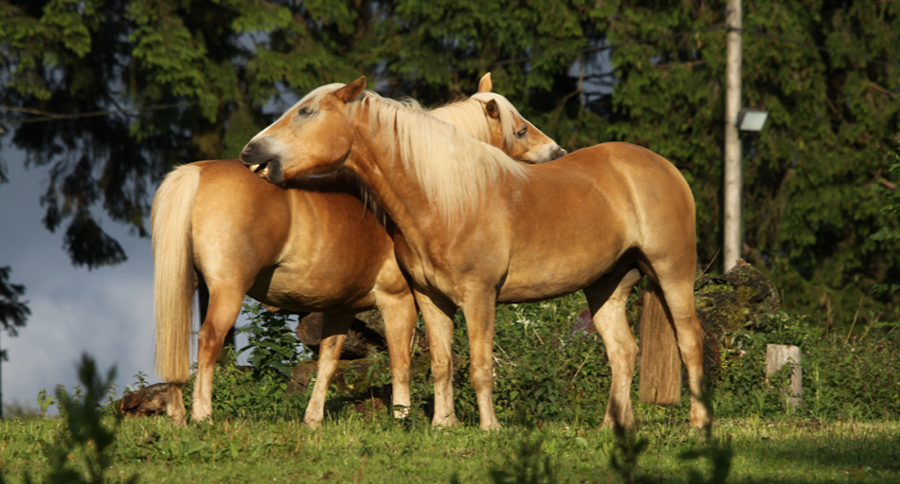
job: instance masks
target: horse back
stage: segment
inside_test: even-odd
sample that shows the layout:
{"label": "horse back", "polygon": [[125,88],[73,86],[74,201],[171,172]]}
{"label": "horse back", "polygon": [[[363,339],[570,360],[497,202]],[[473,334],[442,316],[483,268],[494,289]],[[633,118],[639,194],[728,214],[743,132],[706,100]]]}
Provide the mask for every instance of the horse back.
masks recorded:
{"label": "horse back", "polygon": [[[610,142],[579,150],[551,163],[529,166],[529,188],[522,191],[526,197],[518,206],[540,207],[541,217],[548,217],[555,213],[561,227],[571,226],[579,233],[583,234],[592,227],[607,233],[615,233],[624,245],[644,244],[650,234],[665,231],[671,235],[685,236],[694,231],[695,211],[693,196],[683,176],[671,162],[653,152],[629,143]],[[518,218],[530,219],[527,208]]]}
{"label": "horse back", "polygon": [[295,310],[357,309],[370,307],[374,304],[371,293],[378,280],[398,281],[403,278],[393,259],[393,246],[380,220],[361,202],[359,188],[353,180],[338,176],[319,183],[285,189],[261,179],[236,160],[223,160],[214,162],[202,162],[201,181],[193,214],[193,234],[195,258],[203,276],[244,286],[254,298],[273,305]]}
{"label": "horse back", "polygon": [[512,212],[508,229],[509,267],[500,300],[528,300],[560,295],[585,287],[604,274],[622,270],[644,260],[679,259],[696,260],[694,201],[690,189],[679,172],[670,162],[648,150],[625,143],[606,143],[577,151],[553,162],[529,167],[529,176],[524,185],[511,191],[504,199],[513,203],[503,209]]}

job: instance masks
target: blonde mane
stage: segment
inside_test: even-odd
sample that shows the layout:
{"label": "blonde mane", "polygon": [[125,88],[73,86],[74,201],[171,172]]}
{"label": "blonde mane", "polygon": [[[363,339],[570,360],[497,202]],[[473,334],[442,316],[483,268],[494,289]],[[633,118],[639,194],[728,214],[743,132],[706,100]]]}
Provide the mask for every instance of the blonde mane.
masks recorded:
{"label": "blonde mane", "polygon": [[430,115],[455,126],[459,129],[481,142],[491,143],[491,126],[484,112],[484,105],[492,100],[496,101],[498,107],[503,145],[508,151],[512,148],[515,141],[515,133],[518,127],[515,122],[515,117],[522,118],[518,111],[504,96],[491,92],[481,92],[473,95],[466,100],[451,103],[429,111]]}
{"label": "blonde mane", "polygon": [[483,103],[470,97],[463,101],[454,102],[437,108],[431,109],[428,114],[442,121],[454,126],[468,135],[481,142],[487,143],[491,143],[491,126],[487,116],[485,115]]}
{"label": "blonde mane", "polygon": [[502,151],[486,143],[478,141],[457,128],[434,117],[411,99],[401,102],[383,98],[374,92],[367,92],[349,104],[368,104],[368,121],[371,131],[378,129],[382,138],[390,148],[392,157],[398,151],[405,170],[414,176],[429,201],[448,224],[460,216],[477,211],[486,192],[503,179],[523,180],[527,173],[523,165],[510,158]]}
{"label": "blonde mane", "polygon": [[[383,138],[391,156],[398,153],[406,171],[414,176],[426,197],[447,223],[468,212],[477,210],[486,191],[505,177],[520,181],[527,176],[525,166],[508,157],[504,152],[488,144],[490,133],[479,99],[474,102],[459,102],[438,109],[440,117],[463,126],[463,131],[433,115],[436,111],[426,111],[413,99],[398,101],[384,98],[372,91],[368,91],[346,104],[345,122],[353,122],[362,106],[368,105],[368,123],[371,135],[377,130]],[[340,88],[344,84],[330,84],[314,89],[297,104],[308,103],[311,110],[317,110],[326,96]],[[497,99],[505,132],[513,137],[512,113],[518,113],[503,96],[495,95]],[[484,125],[483,129],[479,124],[479,119]]]}

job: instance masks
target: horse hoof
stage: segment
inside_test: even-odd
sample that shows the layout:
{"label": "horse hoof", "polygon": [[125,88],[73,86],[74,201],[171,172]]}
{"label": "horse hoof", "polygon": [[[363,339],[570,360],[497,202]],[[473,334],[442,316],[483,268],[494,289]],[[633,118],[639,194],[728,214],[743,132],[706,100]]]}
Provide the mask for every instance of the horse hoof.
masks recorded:
{"label": "horse hoof", "polygon": [[459,422],[454,413],[440,420],[436,418],[433,420],[432,425],[433,428],[459,428]]}
{"label": "horse hoof", "polygon": [[483,424],[481,425],[481,429],[487,431],[497,431],[501,429],[502,428],[499,422],[491,422],[493,423]]}

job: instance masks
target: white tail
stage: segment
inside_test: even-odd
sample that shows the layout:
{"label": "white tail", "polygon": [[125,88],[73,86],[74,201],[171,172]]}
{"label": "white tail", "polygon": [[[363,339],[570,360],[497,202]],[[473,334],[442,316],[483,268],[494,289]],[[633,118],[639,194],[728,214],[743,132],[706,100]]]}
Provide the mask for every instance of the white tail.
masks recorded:
{"label": "white tail", "polygon": [[195,289],[195,279],[191,235],[191,215],[199,185],[201,168],[194,165],[184,165],[169,173],[158,190],[151,211],[152,246],[154,260],[154,307],[156,323],[156,343],[155,356],[157,373],[163,381],[181,383],[188,379],[190,366],[191,329],[193,317],[193,297]]}

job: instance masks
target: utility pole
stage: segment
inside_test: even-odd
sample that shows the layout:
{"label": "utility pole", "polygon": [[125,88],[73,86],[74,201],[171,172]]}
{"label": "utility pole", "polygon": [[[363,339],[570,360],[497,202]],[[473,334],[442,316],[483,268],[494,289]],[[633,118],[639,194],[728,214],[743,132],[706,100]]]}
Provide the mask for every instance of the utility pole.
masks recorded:
{"label": "utility pole", "polygon": [[[5,355],[2,349],[2,345],[0,345],[0,420],[4,419],[3,418],[3,414],[2,383],[2,364],[4,360]],[[3,329],[0,325],[0,334],[2,334]]]}
{"label": "utility pole", "polygon": [[729,271],[741,257],[741,197],[742,187],[741,144],[737,125],[741,102],[741,61],[742,41],[741,37],[742,19],[742,7],[741,0],[728,0],[726,18],[727,27],[726,62],[725,136],[724,159],[724,250],[723,271]]}

